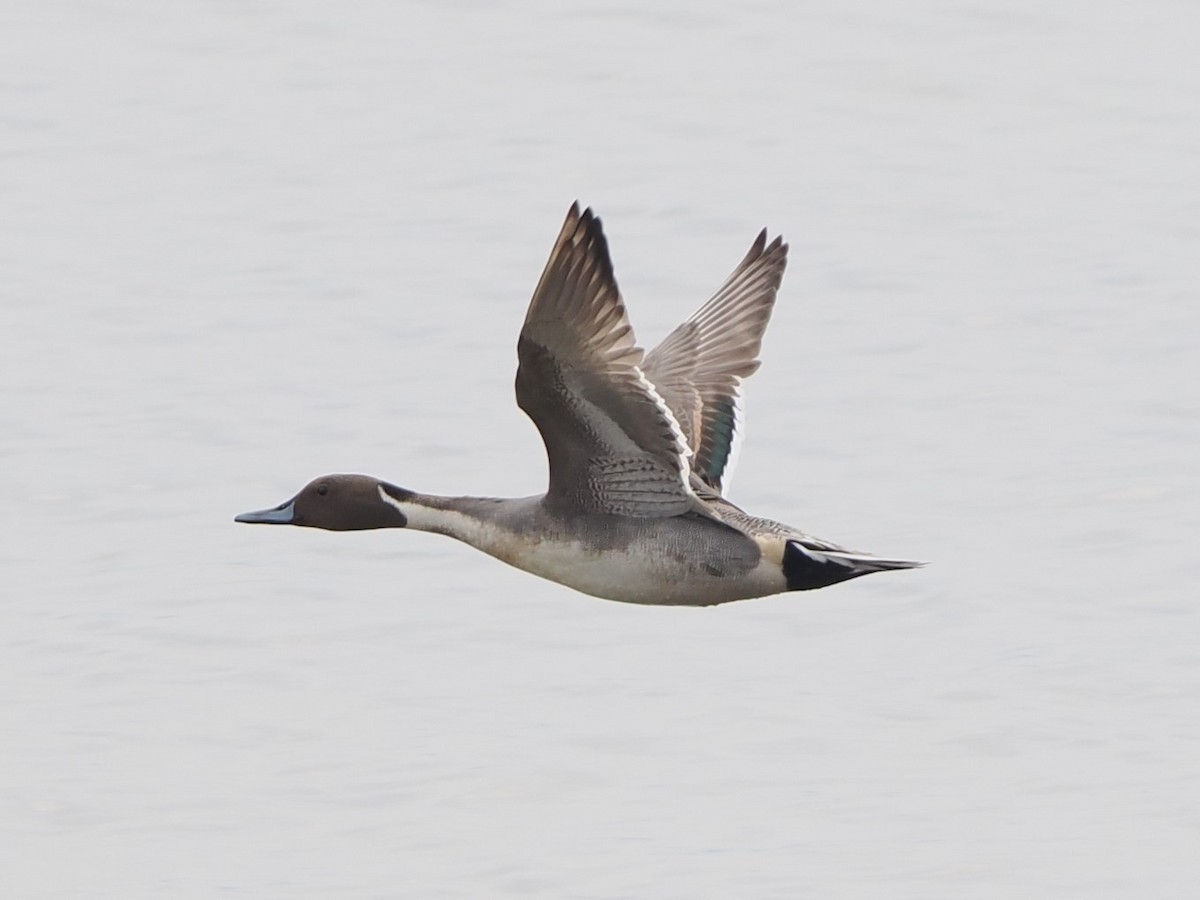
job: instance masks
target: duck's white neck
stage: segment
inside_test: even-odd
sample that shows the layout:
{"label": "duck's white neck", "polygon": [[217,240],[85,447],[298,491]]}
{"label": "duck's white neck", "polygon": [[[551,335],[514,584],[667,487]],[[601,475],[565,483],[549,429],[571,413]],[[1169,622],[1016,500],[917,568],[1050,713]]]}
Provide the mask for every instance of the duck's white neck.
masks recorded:
{"label": "duck's white neck", "polygon": [[380,498],[405,516],[408,528],[450,536],[494,555],[498,545],[511,535],[511,531],[501,524],[508,506],[518,501],[487,498],[463,497],[446,497],[413,493],[402,500],[392,496],[381,486],[379,492]]}

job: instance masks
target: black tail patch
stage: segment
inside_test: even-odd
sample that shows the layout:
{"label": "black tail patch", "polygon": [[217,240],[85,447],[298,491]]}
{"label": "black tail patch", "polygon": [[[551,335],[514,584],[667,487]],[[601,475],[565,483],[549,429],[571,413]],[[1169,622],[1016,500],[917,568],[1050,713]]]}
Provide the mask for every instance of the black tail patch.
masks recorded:
{"label": "black tail patch", "polygon": [[788,541],[785,546],[783,561],[783,571],[789,591],[818,589],[864,575],[878,569],[856,566],[846,561],[822,558],[818,551],[814,552],[818,555],[808,555],[801,546],[794,541]]}

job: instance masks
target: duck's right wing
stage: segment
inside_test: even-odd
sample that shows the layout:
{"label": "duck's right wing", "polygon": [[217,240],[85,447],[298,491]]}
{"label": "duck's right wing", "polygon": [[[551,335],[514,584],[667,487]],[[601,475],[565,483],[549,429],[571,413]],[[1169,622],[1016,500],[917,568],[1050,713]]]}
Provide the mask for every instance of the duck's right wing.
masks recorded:
{"label": "duck's right wing", "polygon": [[788,245],[778,236],[768,245],[765,228],[758,236],[746,256],[713,297],[644,357],[643,369],[673,413],[694,453],[691,464],[694,473],[719,494],[724,492],[731,477],[733,452],[741,426],[741,382],[758,369],[761,343],[786,266]]}

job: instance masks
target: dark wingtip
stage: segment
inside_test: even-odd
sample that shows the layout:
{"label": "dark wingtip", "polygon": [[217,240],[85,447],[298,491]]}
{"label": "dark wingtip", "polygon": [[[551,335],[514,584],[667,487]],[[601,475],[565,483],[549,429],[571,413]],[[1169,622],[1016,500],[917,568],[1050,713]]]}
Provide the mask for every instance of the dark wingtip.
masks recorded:
{"label": "dark wingtip", "polygon": [[776,236],[763,251],[763,256],[770,258],[774,264],[782,266],[786,264],[789,246],[784,240],[782,234]]}
{"label": "dark wingtip", "polygon": [[738,268],[743,268],[760,259],[767,258],[770,263],[777,265],[786,264],[788,245],[784,241],[782,235],[778,235],[767,244],[768,229],[764,227],[758,234]]}
{"label": "dark wingtip", "polygon": [[601,231],[601,219],[594,211],[592,207],[588,206],[583,211],[579,218],[583,228],[586,230],[590,230],[594,227],[597,231]]}

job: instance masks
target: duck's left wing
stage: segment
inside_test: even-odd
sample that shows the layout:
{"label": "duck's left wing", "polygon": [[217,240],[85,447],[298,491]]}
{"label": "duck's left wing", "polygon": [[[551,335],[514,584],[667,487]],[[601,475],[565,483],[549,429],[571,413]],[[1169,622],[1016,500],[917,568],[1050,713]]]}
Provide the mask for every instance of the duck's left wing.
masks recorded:
{"label": "duck's left wing", "polygon": [[642,368],[678,419],[694,453],[691,466],[696,474],[719,495],[725,492],[731,479],[735,449],[741,430],[741,384],[759,368],[758,354],[786,265],[788,247],[779,236],[768,244],[766,230],[762,231],[742,261],[713,297],[646,355]]}
{"label": "duck's left wing", "polygon": [[571,208],[532,299],[518,343],[517,402],[536,424],[546,447],[550,471],[547,502],[562,509],[645,517],[677,516],[696,505],[690,481],[689,447],[674,415],[642,371],[643,349],[638,346],[616,283],[600,221],[589,208],[580,214],[577,203]]}

